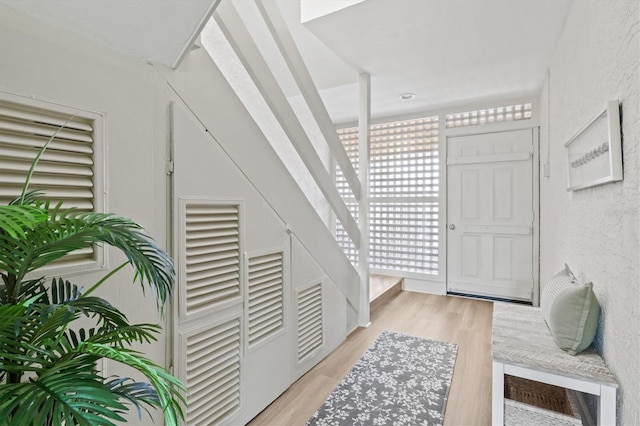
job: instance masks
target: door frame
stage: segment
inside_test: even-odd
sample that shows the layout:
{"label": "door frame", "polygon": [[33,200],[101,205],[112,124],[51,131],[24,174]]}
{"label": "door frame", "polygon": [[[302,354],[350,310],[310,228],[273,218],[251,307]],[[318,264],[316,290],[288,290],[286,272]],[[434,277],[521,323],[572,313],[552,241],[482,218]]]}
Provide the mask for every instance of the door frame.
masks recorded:
{"label": "door frame", "polygon": [[447,163],[447,150],[449,138],[463,136],[469,136],[523,130],[531,130],[533,147],[532,170],[532,206],[534,213],[534,220],[532,225],[533,281],[533,289],[532,306],[539,306],[540,296],[540,284],[539,280],[540,264],[540,164],[539,157],[540,135],[540,128],[536,125],[523,126],[517,122],[483,125],[482,128],[474,126],[444,130],[444,143],[441,150],[440,164],[444,166],[444,172],[441,176],[441,190],[445,197],[441,197],[440,204],[440,209],[443,219],[440,224],[440,234],[446,236],[441,241],[440,253],[445,255],[441,256],[442,262],[441,267],[444,272],[446,293],[448,294],[448,234],[447,230],[448,222],[448,179],[449,167]]}

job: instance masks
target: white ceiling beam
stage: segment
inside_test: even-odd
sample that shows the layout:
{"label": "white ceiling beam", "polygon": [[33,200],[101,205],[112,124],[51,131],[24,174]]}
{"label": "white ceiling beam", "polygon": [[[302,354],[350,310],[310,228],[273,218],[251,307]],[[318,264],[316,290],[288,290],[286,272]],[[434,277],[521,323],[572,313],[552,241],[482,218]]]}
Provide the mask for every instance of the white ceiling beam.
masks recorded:
{"label": "white ceiling beam", "polygon": [[339,137],[325,105],[283,17],[280,12],[277,4],[272,1],[254,0],[259,10],[302,95],[319,127],[330,149],[346,179],[356,199],[361,197],[361,187],[358,177]]}
{"label": "white ceiling beam", "polygon": [[332,209],[355,245],[359,248],[361,235],[357,224],[345,204],[336,187],[333,179],[327,171],[299,120],[266,62],[236,10],[231,2],[222,2],[216,10],[213,16],[241,62],[294,147]]}

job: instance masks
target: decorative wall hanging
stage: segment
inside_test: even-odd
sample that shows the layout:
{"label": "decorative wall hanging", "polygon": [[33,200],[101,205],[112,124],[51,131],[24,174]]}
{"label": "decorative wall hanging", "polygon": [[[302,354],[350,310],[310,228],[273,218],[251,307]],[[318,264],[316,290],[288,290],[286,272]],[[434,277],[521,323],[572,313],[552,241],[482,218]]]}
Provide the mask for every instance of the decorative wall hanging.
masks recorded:
{"label": "decorative wall hanging", "polygon": [[619,105],[618,100],[607,102],[607,107],[565,144],[565,148],[567,160],[567,191],[573,191],[612,182],[623,180],[622,158],[620,130]]}

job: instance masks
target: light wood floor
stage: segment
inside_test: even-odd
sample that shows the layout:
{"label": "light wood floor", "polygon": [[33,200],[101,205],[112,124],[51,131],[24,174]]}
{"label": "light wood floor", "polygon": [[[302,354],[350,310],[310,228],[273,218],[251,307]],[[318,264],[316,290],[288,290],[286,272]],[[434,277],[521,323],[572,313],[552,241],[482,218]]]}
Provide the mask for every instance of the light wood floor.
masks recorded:
{"label": "light wood floor", "polygon": [[251,425],[304,425],[382,331],[389,330],[427,338],[455,343],[459,345],[457,358],[444,421],[444,425],[487,425],[491,423],[491,334],[492,302],[453,297],[430,295],[403,291],[393,298],[373,308],[371,314],[372,325],[356,330],[331,354],[296,382],[281,396],[248,424]]}

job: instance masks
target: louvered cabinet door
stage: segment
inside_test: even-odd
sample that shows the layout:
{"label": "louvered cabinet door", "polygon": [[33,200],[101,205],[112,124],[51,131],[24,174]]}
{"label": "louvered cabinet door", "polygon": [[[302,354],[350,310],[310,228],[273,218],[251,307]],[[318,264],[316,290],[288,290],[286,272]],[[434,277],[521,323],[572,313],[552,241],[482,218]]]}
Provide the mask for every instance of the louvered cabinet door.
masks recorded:
{"label": "louvered cabinet door", "polygon": [[322,349],[324,341],[322,298],[322,281],[296,288],[297,331],[297,359],[299,363],[311,358]]}
{"label": "louvered cabinet door", "polygon": [[236,315],[180,333],[179,341],[180,351],[185,356],[184,363],[185,368],[182,379],[188,388],[187,402],[188,406],[186,421],[187,426],[213,425],[219,424],[238,413],[241,408],[241,312]]}
{"label": "louvered cabinet door", "polygon": [[178,292],[179,302],[177,324],[179,337],[178,346],[174,358],[180,378],[187,385],[187,420],[185,424],[190,426],[220,424],[228,423],[240,411],[242,404],[241,374],[243,362],[244,323],[242,280],[241,203],[203,198],[186,198],[179,199],[179,236]]}
{"label": "louvered cabinet door", "polygon": [[277,250],[262,254],[250,255],[247,262],[248,268],[248,290],[246,307],[248,319],[247,324],[247,337],[249,348],[257,344],[277,335],[284,330],[284,250]]}
{"label": "louvered cabinet door", "polygon": [[182,245],[180,252],[180,276],[181,280],[180,291],[180,315],[182,320],[188,320],[232,304],[241,303],[240,209],[239,205],[210,200],[196,199],[182,199],[181,204],[181,230],[180,241]]}

